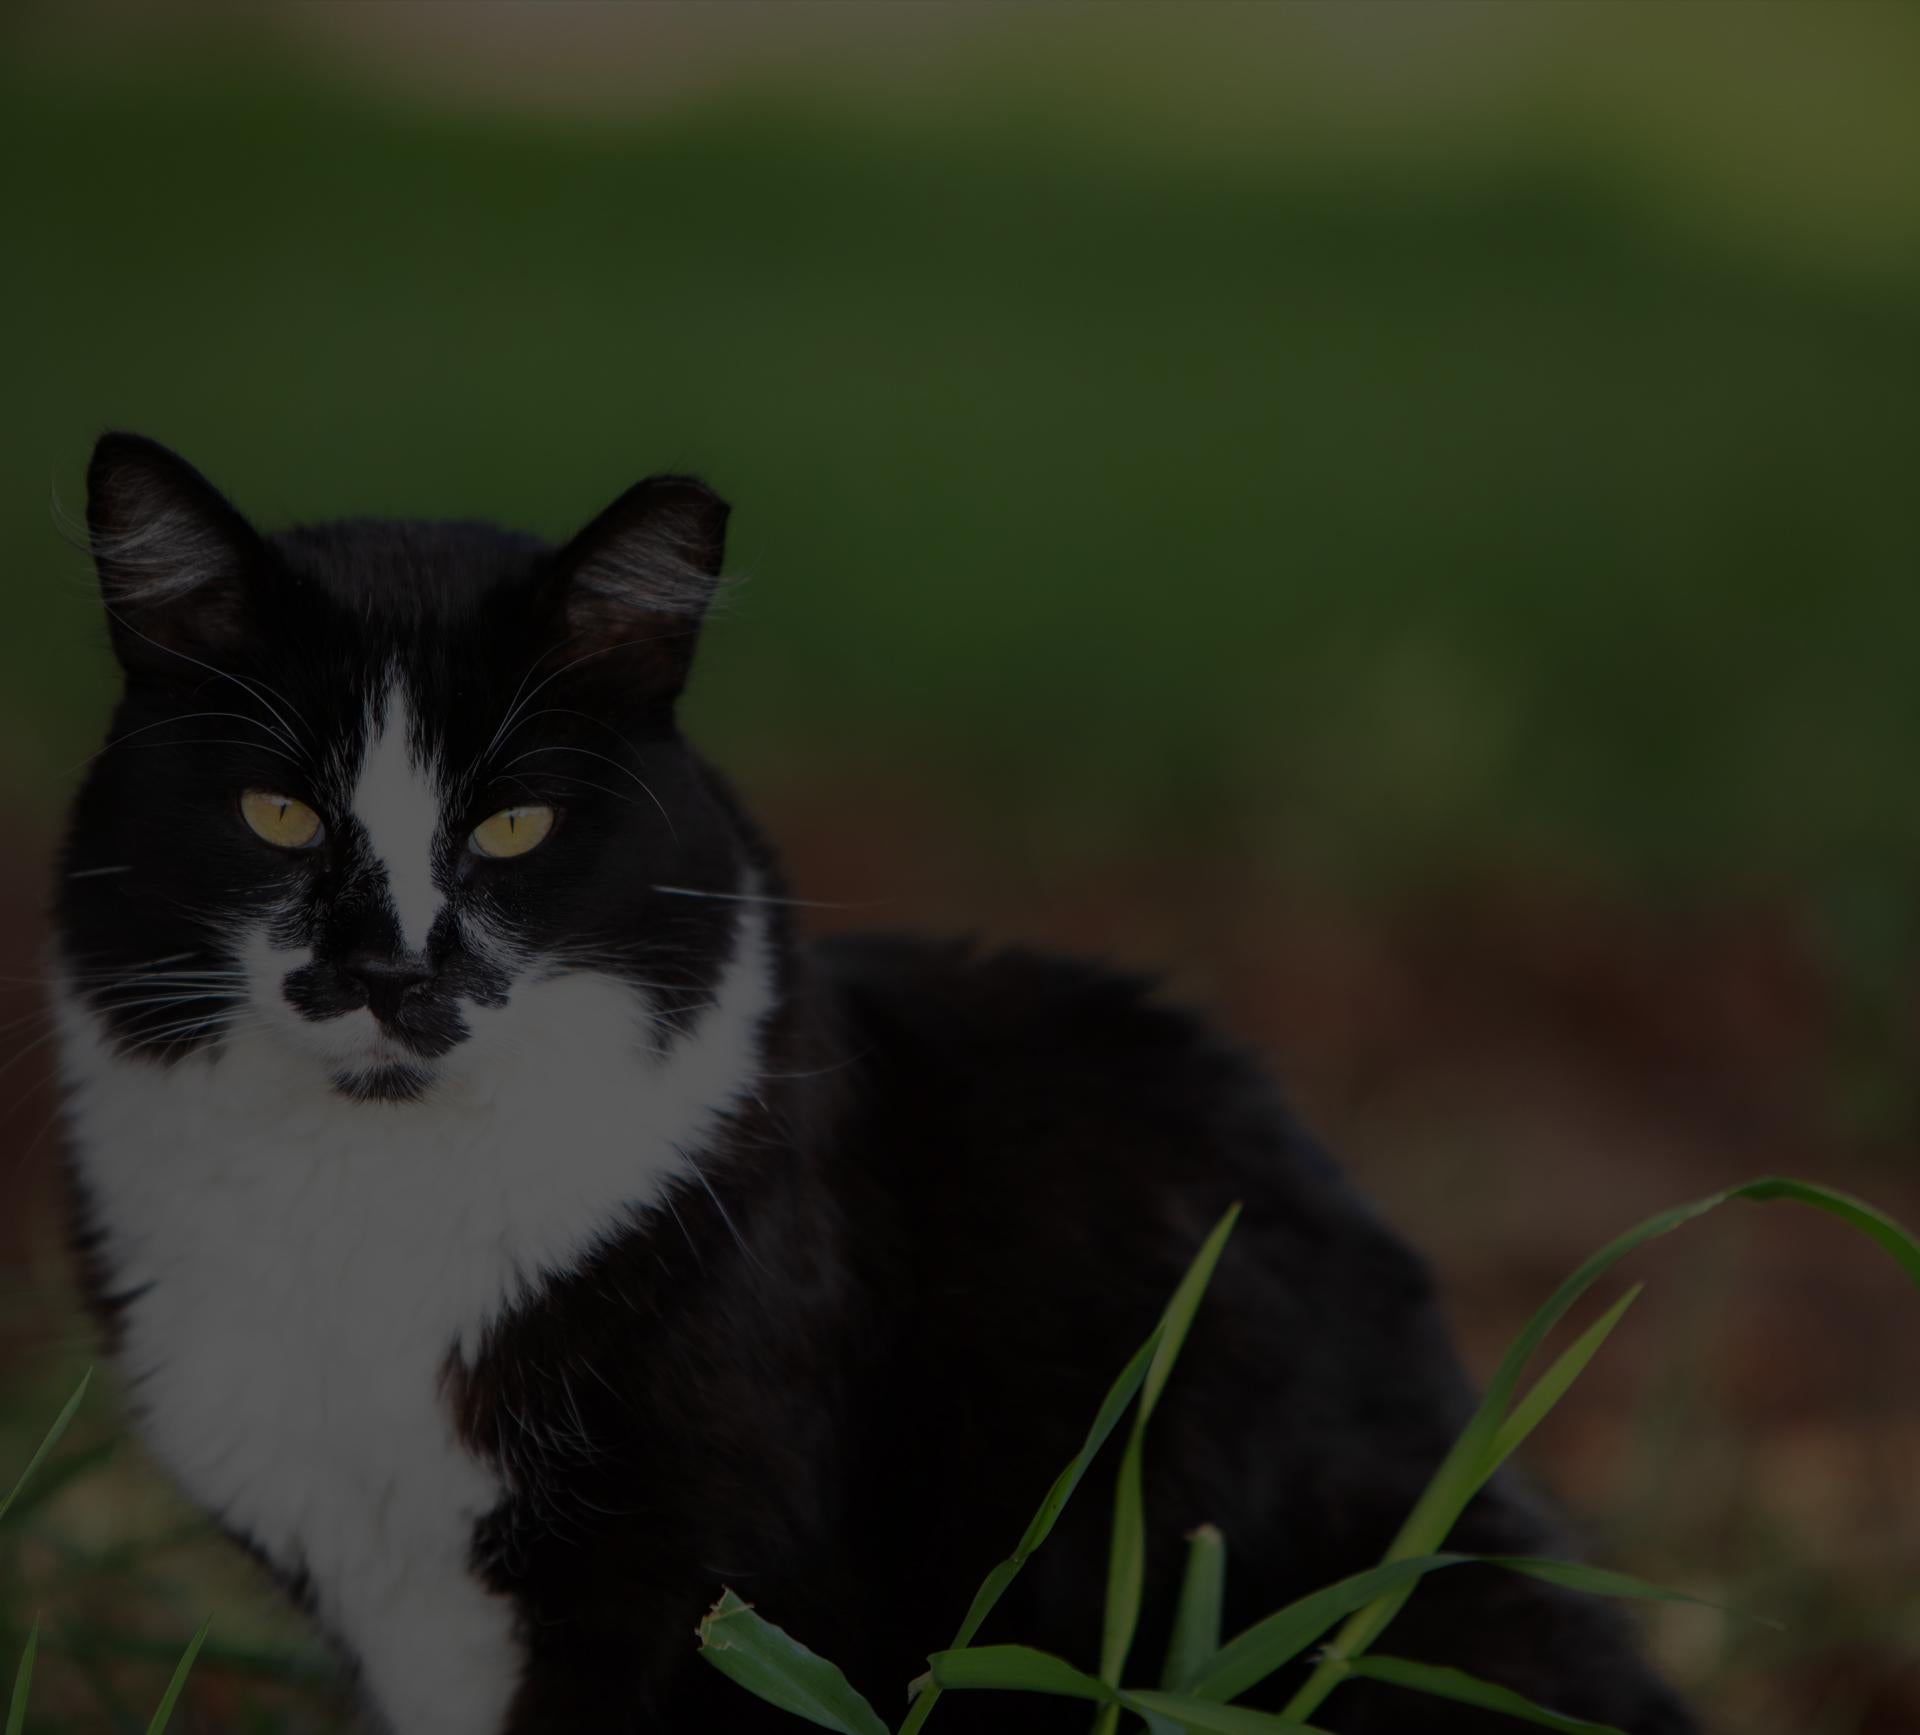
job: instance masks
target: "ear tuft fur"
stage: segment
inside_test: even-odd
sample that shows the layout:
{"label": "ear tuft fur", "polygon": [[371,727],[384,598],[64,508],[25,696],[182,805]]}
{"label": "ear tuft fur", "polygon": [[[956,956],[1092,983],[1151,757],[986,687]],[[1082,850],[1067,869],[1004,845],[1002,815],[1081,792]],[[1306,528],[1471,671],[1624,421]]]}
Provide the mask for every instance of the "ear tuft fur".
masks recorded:
{"label": "ear tuft fur", "polygon": [[108,432],[97,442],[88,469],[87,525],[90,546],[121,662],[132,666],[142,642],[176,650],[189,643],[213,649],[239,629],[242,615],[244,581],[259,555],[260,540],[237,510],[193,466],[159,443],[132,433]]}
{"label": "ear tuft fur", "polygon": [[597,517],[561,553],[558,560],[568,638],[582,655],[625,646],[645,647],[634,673],[657,684],[671,697],[684,683],[700,626],[719,587],[729,509],[726,502],[696,478],[660,474],[636,484]]}

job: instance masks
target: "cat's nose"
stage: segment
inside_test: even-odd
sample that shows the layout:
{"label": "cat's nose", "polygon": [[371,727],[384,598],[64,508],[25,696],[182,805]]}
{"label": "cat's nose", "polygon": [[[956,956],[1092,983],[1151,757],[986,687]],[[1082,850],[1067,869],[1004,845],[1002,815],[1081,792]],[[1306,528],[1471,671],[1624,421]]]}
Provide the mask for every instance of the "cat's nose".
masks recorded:
{"label": "cat's nose", "polygon": [[432,980],[433,973],[422,960],[412,957],[361,953],[348,958],[343,965],[344,972],[365,988],[369,1007],[377,1018],[387,1022],[397,1017],[409,992]]}

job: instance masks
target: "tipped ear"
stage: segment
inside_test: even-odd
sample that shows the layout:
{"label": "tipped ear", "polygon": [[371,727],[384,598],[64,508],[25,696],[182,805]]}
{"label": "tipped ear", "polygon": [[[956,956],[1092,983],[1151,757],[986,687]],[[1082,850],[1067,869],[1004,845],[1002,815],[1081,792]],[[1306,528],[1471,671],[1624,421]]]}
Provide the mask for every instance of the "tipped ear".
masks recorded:
{"label": "tipped ear", "polygon": [[246,577],[258,559],[261,543],[249,524],[195,468],[162,445],[138,435],[112,431],[98,440],[89,466],[87,514],[90,544],[117,655],[127,669],[164,660],[168,651],[204,656],[231,643],[243,628]]}
{"label": "tipped ear", "polygon": [[695,478],[662,474],[637,483],[596,518],[558,556],[558,576],[568,639],[575,657],[620,650],[606,673],[624,681],[643,682],[668,698],[677,695],[686,681],[700,627],[719,583],[729,509],[725,501]]}

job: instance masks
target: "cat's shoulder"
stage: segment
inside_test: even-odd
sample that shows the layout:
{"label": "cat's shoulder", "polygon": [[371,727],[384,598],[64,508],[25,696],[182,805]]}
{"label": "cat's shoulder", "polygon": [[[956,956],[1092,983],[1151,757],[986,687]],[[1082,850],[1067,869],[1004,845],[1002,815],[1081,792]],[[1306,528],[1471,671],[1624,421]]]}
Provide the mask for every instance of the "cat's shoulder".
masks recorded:
{"label": "cat's shoulder", "polygon": [[1163,1300],[1206,1231],[1234,1201],[1245,1208],[1238,1239],[1246,1251],[1227,1280],[1255,1314],[1291,1307],[1306,1284],[1334,1297],[1365,1287],[1422,1305],[1432,1285],[1421,1261],[1402,1246],[1295,1115],[1265,1059],[1210,1018],[1168,996],[1158,978],[1077,957],[970,941],[863,935],[818,943],[814,954],[839,1011],[837,1070],[846,1110],[841,1158],[912,1213],[916,1262],[966,1289],[980,1260],[1067,1288],[1097,1282],[1113,1295],[1112,1247],[1127,1247],[1138,1283],[1126,1315],[1130,1331]]}
{"label": "cat's shoulder", "polygon": [[981,1040],[1031,1037],[1038,1029],[1060,1033],[1060,1020],[1110,1038],[1133,1041],[1189,1041],[1206,1034],[1205,1020],[1165,999],[1159,978],[1085,957],[1016,945],[992,946],[971,935],[931,937],[885,932],[835,935],[813,942],[813,956],[835,990],[860,1013],[902,1023],[907,1030],[952,1037],[964,1027],[977,1026]]}
{"label": "cat's shoulder", "polygon": [[973,1101],[1017,1089],[1033,1108],[1032,1092],[1077,1104],[1080,1115],[1100,1101],[1125,1114],[1153,1103],[1178,1118],[1184,1113],[1213,1119],[1251,1116],[1270,1125],[1285,1118],[1274,1080],[1259,1058],[1209,1018],[1169,997],[1158,977],[1086,958],[1017,946],[989,946],[969,937],[936,939],[893,934],[856,934],[816,941],[813,955],[858,1049],[932,1084],[946,1083]]}

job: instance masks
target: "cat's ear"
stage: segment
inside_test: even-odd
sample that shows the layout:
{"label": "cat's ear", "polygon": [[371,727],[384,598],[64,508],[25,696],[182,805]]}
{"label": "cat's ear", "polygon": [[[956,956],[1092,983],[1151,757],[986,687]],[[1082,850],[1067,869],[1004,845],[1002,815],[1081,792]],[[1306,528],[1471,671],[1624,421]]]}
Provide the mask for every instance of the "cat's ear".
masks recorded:
{"label": "cat's ear", "polygon": [[574,538],[557,556],[557,578],[569,650],[577,659],[618,651],[606,660],[609,676],[644,685],[663,697],[674,697],[684,685],[701,625],[720,581],[729,508],[725,501],[697,479],[660,474],[630,488]]}
{"label": "cat's ear", "polygon": [[233,643],[245,629],[245,585],[263,550],[259,537],[238,511],[193,466],[159,443],[130,433],[108,432],[96,444],[88,470],[87,521],[90,545],[117,656],[128,670],[186,656],[204,659]]}

